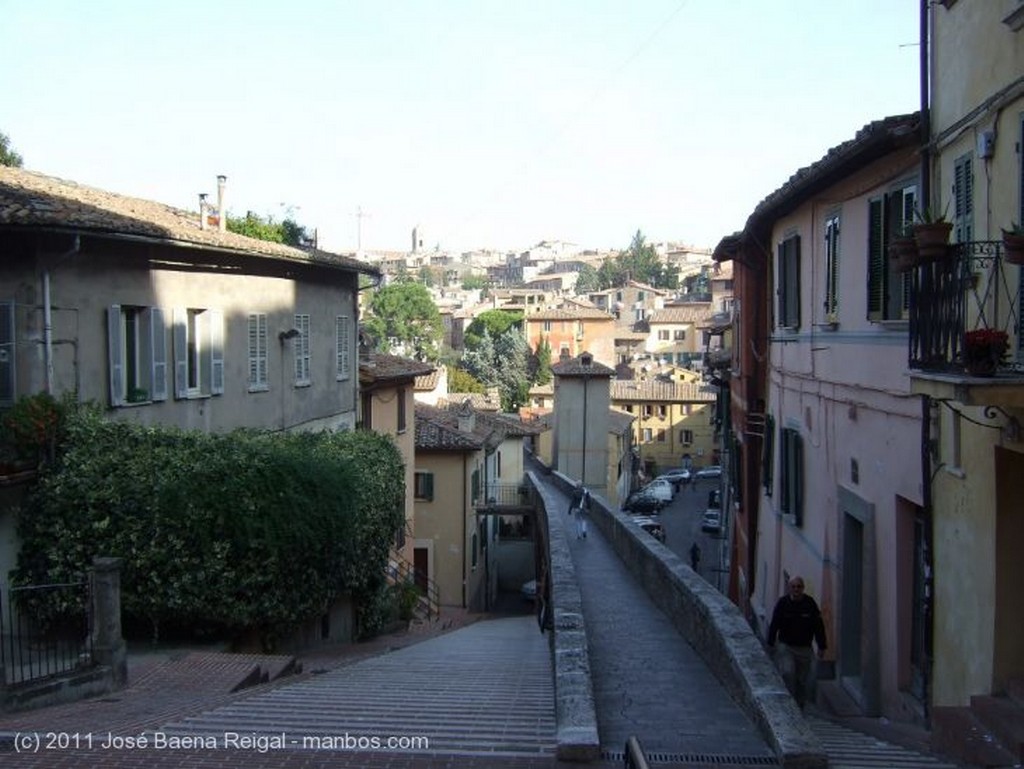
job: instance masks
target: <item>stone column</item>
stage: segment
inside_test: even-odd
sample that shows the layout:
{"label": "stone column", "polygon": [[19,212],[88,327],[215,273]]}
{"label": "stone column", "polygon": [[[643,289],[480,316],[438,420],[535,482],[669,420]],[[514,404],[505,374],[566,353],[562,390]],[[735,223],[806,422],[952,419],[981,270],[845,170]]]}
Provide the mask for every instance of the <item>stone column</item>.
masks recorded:
{"label": "stone column", "polygon": [[108,666],[112,672],[112,680],[115,688],[122,688],[127,683],[127,659],[126,644],[122,636],[121,621],[120,571],[122,562],[121,558],[95,557],[91,576],[91,594],[93,618],[92,641],[94,660],[101,665]]}

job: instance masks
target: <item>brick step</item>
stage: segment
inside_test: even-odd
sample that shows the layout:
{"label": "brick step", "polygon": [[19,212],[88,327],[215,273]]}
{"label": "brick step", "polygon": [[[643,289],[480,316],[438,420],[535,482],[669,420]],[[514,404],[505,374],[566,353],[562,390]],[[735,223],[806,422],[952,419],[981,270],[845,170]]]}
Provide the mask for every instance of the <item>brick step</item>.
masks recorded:
{"label": "brick step", "polygon": [[971,709],[980,722],[985,725],[1004,748],[1017,756],[1018,762],[1024,762],[1024,707],[1008,697],[1002,696],[973,696],[971,700]]}
{"label": "brick step", "polygon": [[968,707],[957,707],[944,706],[932,708],[932,747],[936,751],[977,767],[999,767],[1012,766],[1018,762],[1014,755],[999,745],[995,737],[991,732]]}

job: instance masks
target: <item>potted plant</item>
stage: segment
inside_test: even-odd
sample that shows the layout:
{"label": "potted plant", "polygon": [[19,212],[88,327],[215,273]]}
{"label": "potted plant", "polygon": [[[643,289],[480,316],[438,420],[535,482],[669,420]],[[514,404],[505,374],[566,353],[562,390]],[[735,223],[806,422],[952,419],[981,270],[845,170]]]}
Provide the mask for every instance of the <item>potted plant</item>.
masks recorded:
{"label": "potted plant", "polygon": [[994,375],[998,365],[1003,359],[1008,349],[1008,334],[1004,331],[992,329],[976,329],[965,333],[962,355],[962,361],[966,370],[971,376],[984,377],[990,377]]}
{"label": "potted plant", "polygon": [[935,215],[928,207],[923,210],[915,210],[915,222],[913,226],[914,237],[922,260],[926,262],[935,261],[946,256],[949,237],[953,224],[945,219],[945,209],[941,214]]}
{"label": "potted plant", "polygon": [[1002,234],[1004,250],[1004,261],[1013,264],[1024,265],[1024,227],[1012,222],[1009,230],[1003,229]]}
{"label": "potted plant", "polygon": [[906,225],[895,233],[890,240],[888,250],[890,261],[897,271],[904,272],[919,266],[922,262],[911,225]]}

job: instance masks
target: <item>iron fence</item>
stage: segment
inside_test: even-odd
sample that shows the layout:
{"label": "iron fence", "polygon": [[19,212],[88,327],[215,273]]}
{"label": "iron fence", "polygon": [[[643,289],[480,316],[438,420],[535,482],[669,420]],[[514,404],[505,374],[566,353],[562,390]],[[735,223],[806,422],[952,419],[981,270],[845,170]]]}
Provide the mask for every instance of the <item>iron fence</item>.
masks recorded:
{"label": "iron fence", "polygon": [[6,606],[0,602],[0,659],[7,685],[15,685],[63,674],[93,665],[91,634],[91,605],[88,582],[78,582],[9,588]]}
{"label": "iron fence", "polygon": [[910,368],[934,372],[963,373],[963,337],[968,330],[985,329],[1005,331],[1017,343],[1002,368],[1011,370],[1024,371],[1024,325],[1020,305],[1024,289],[1024,269],[1015,269],[1004,261],[1002,241],[975,241],[950,245],[945,259],[912,269],[909,273],[909,341],[908,362]]}

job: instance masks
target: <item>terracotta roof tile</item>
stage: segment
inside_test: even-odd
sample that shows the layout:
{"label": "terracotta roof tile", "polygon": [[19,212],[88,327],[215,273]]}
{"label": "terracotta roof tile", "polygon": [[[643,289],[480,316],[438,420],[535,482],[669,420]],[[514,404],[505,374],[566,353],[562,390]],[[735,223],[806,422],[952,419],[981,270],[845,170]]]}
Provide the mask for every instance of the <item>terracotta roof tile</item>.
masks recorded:
{"label": "terracotta roof tile", "polygon": [[376,267],[351,257],[320,251],[307,251],[282,244],[259,240],[216,229],[201,230],[199,214],[152,201],[129,197],[22,169],[0,166],[0,228],[55,229],[117,237],[140,237],[190,245],[199,245],[212,249],[310,263],[373,274],[379,273]]}

